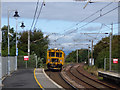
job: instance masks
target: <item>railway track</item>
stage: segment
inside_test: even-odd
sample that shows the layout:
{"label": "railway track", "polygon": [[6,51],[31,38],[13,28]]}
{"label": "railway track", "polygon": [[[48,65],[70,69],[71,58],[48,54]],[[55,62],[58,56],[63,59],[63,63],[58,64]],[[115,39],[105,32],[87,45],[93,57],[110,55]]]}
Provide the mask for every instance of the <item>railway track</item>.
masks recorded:
{"label": "railway track", "polygon": [[108,84],[101,82],[100,81],[89,77],[83,73],[80,72],[79,68],[81,68],[79,65],[76,69],[79,74],[87,78],[88,79],[100,84],[106,87],[106,88],[115,89],[115,87],[111,86],[108,85]]}
{"label": "railway track", "polygon": [[46,74],[54,81],[65,89],[74,90],[76,90],[76,88],[69,83],[69,82],[65,80],[59,71],[54,71],[56,70],[52,71],[54,70],[50,71],[52,70],[45,70]]}
{"label": "railway track", "polygon": [[115,89],[117,88],[108,85],[99,81],[93,79],[85,75],[79,71],[80,66],[78,65],[72,65],[74,66],[71,65],[67,70],[66,72],[69,77],[77,83],[85,87],[86,88],[99,89],[109,89],[110,90]]}

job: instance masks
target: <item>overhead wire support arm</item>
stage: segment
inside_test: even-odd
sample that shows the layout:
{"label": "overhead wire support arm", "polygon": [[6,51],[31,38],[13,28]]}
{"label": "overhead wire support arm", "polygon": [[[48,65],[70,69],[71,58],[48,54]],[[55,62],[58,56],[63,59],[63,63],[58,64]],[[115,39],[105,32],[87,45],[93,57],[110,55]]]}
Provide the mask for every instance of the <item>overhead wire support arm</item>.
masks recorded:
{"label": "overhead wire support arm", "polygon": [[105,15],[117,9],[119,6],[118,6],[114,8],[105,13],[100,16],[99,16],[96,18],[85,24],[77,28],[82,28],[90,23],[91,23],[96,20]]}
{"label": "overhead wire support arm", "polygon": [[[103,14],[99,16],[87,23],[79,27],[78,27],[77,31],[78,30],[82,28],[91,23],[100,18],[113,11],[117,9],[119,6],[116,7]],[[97,13],[101,10],[105,8],[111,4],[114,2],[112,2],[108,4],[104,7],[94,13],[88,17],[82,20],[80,23],[84,21]],[[61,36],[63,37],[67,36],[65,35]],[[79,24],[78,22],[77,25]],[[68,34],[69,34],[69,33],[68,32]],[[61,38],[61,37],[60,36],[60,38]],[[59,39],[59,38],[58,37],[58,39]]]}
{"label": "overhead wire support arm", "polygon": [[[114,2],[112,2],[108,4],[95,12],[89,16],[85,18],[77,23],[76,24],[75,26],[72,27],[75,27],[77,25],[78,25],[84,21],[88,19],[96,14],[107,7],[113,3]],[[64,29],[64,31],[65,31],[65,30]]]}
{"label": "overhead wire support arm", "polygon": [[108,33],[79,33],[82,34],[110,34]]}

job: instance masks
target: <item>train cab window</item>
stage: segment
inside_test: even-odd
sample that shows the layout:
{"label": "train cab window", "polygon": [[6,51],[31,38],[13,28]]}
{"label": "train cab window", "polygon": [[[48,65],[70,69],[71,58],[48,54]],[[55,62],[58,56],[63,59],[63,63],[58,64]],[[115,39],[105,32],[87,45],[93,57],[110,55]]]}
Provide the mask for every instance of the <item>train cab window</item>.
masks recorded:
{"label": "train cab window", "polygon": [[62,57],[62,53],[60,53],[60,57]]}
{"label": "train cab window", "polygon": [[51,52],[49,52],[49,58],[51,56]]}
{"label": "train cab window", "polygon": [[51,57],[55,57],[55,52],[52,52],[50,53]]}
{"label": "train cab window", "polygon": [[56,52],[56,57],[59,57],[59,52]]}
{"label": "train cab window", "polygon": [[58,59],[52,59],[52,62],[58,62]]}

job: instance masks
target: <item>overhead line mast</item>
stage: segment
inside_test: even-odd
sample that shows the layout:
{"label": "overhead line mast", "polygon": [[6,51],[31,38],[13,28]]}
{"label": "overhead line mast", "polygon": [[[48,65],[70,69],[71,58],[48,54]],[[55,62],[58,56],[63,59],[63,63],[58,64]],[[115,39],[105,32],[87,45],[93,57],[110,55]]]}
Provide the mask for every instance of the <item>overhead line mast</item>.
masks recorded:
{"label": "overhead line mast", "polygon": [[[108,4],[95,12],[82,20],[77,23],[73,26],[71,28],[76,26],[77,25],[78,25],[84,21],[88,19],[96,14],[107,7],[113,3],[114,2],[112,2]],[[65,31],[65,30],[64,29],[64,31]],[[69,31],[69,30],[68,29],[68,31]]]}
{"label": "overhead line mast", "polygon": [[[109,13],[117,9],[119,6],[116,7],[103,14],[94,19],[87,23],[77,28],[80,28],[80,29],[91,23],[96,20],[103,16],[104,16]],[[67,35],[63,35],[62,37],[57,38],[57,40],[60,38],[65,37]],[[69,32],[68,34],[70,34]],[[79,29],[77,29],[77,30],[78,30]]]}

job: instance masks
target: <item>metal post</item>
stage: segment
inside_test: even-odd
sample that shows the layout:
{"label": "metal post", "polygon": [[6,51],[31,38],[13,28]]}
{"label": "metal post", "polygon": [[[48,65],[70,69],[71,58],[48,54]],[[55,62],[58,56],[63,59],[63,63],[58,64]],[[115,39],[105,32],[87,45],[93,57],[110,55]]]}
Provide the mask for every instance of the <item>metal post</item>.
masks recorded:
{"label": "metal post", "polygon": [[10,60],[9,55],[10,57],[10,53],[9,40],[9,9],[8,12],[8,75],[10,75]]}
{"label": "metal post", "polygon": [[111,24],[111,30],[110,35],[110,39],[109,52],[109,71],[111,71],[111,63],[112,51],[112,38],[113,28],[113,24]]}
{"label": "metal post", "polygon": [[88,47],[88,65],[90,63],[89,60],[89,44]]}
{"label": "metal post", "polygon": [[[2,86],[2,62],[1,51],[2,41],[2,37],[1,24],[1,0],[0,1],[0,86]],[[1,90],[1,87],[0,89]]]}
{"label": "metal post", "polygon": [[36,62],[36,69],[37,67],[37,56],[35,56]]}
{"label": "metal post", "polygon": [[15,66],[15,70],[17,70],[17,59],[18,53],[17,42],[18,42],[17,39],[17,23],[18,25],[17,21],[17,17],[16,19],[16,57]]}
{"label": "metal post", "polygon": [[[30,30],[28,30],[28,51],[29,61],[30,59]],[[26,62],[26,69],[27,67],[27,60]]]}
{"label": "metal post", "polygon": [[93,41],[92,39],[92,43],[91,54],[91,66],[93,62]]}
{"label": "metal post", "polygon": [[76,60],[77,58],[76,63],[78,63],[78,48],[76,51],[77,56]]}
{"label": "metal post", "polygon": [[104,58],[104,71],[106,71],[106,58]]}

